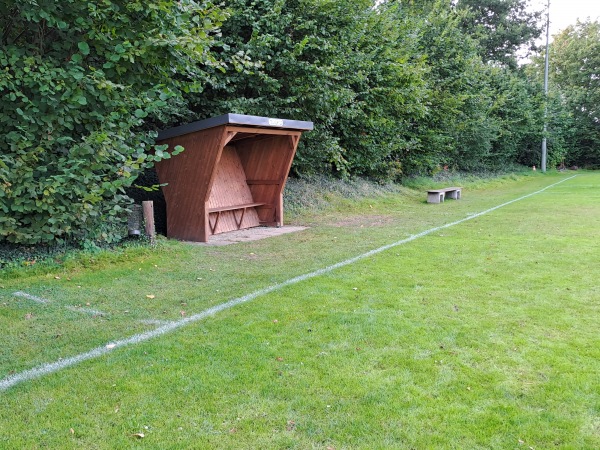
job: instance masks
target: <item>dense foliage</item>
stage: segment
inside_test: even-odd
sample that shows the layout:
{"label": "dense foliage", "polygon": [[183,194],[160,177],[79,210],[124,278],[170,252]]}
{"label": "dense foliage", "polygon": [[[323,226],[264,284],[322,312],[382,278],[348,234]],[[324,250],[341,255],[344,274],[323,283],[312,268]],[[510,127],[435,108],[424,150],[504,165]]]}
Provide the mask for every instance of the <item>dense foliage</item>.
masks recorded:
{"label": "dense foliage", "polygon": [[128,203],[123,189],[134,181],[141,168],[150,161],[164,156],[163,148],[150,155],[154,137],[143,124],[186,113],[182,94],[201,89],[206,78],[203,67],[217,64],[209,51],[224,15],[212,6],[191,1],[154,0],[150,1],[112,0],[95,1],[67,0],[24,0],[19,2],[0,2],[0,93],[0,127],[0,238],[9,242],[34,244],[74,238],[83,242],[118,239],[111,225],[121,221]]}
{"label": "dense foliage", "polygon": [[201,117],[232,111],[249,114],[290,117],[315,121],[315,132],[304,135],[294,166],[296,173],[322,172],[331,170],[342,175],[379,175],[397,172],[396,156],[407,147],[406,134],[411,125],[423,116],[425,91],[422,75],[425,69],[422,60],[415,56],[415,42],[404,39],[410,28],[403,22],[407,20],[396,6],[381,8],[381,14],[374,14],[372,0],[330,0],[227,0],[226,5],[231,9],[232,17],[223,26],[224,56],[226,60],[241,52],[254,62],[253,68],[215,74],[217,81],[213,86],[194,98],[193,107]]}
{"label": "dense foliage", "polygon": [[[503,11],[490,34],[498,35],[483,48],[480,42],[483,31],[479,25],[473,23],[471,33],[464,31],[477,13],[465,1],[452,8],[448,1],[387,2],[336,0],[227,0],[232,16],[223,26],[223,40],[226,44],[225,59],[244,53],[253,63],[253,67],[214,75],[218,81],[193,99],[193,107],[200,118],[229,111],[270,116],[278,115],[315,121],[315,131],[303,138],[293,169],[299,174],[328,171],[341,175],[364,175],[380,179],[394,179],[404,174],[432,172],[445,165],[465,170],[506,165],[518,160],[520,149],[532,146],[534,138],[541,142],[541,97],[533,93],[528,81],[520,70],[496,67],[482,57],[497,54],[497,59],[514,61],[516,48],[530,43],[540,33],[531,15],[523,15],[521,2],[514,2]],[[510,45],[507,41],[507,28],[511,28]]]}
{"label": "dense foliage", "polygon": [[549,112],[549,164],[599,164],[597,58],[600,48],[597,24],[580,24],[559,35],[553,48],[555,86],[547,100],[543,96],[539,61],[524,68],[517,65],[519,48],[532,48],[541,31],[540,14],[528,10],[528,0],[226,0],[218,6],[203,0],[101,0],[24,0],[18,3],[0,0],[0,125],[0,241],[22,244],[50,243],[63,240],[85,242],[110,241],[120,238],[114,226],[122,221],[130,200],[124,190],[133,184],[142,169],[171,154],[153,144],[156,129],[229,112],[312,120],[316,130],[303,136],[293,168],[295,175],[322,173],[343,177],[364,176],[381,181],[398,180],[407,175],[433,173],[443,168],[465,170],[497,169],[514,164],[538,165],[545,107]]}
{"label": "dense foliage", "polygon": [[485,61],[491,61],[507,65],[513,68],[517,67],[517,52],[524,46],[531,50],[535,50],[535,39],[541,34],[541,12],[528,10],[529,2],[520,0],[458,0],[456,4],[458,9],[467,11],[467,14],[460,20],[463,30],[477,39],[479,43],[479,52]]}
{"label": "dense foliage", "polygon": [[552,65],[551,78],[553,82],[553,89],[560,94],[570,116],[564,121],[571,126],[560,134],[568,136],[569,148],[567,155],[567,163],[600,168],[600,23],[587,21],[569,27],[556,36],[551,51]]}

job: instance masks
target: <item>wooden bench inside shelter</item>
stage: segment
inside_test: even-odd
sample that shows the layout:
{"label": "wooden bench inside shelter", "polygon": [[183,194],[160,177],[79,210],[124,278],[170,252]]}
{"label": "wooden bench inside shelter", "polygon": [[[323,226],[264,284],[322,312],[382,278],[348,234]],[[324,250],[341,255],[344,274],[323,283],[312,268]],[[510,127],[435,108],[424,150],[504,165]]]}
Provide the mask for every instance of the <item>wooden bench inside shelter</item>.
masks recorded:
{"label": "wooden bench inside shelter", "polygon": [[[234,211],[234,218],[236,223],[237,229],[241,229],[242,227],[244,217],[247,210],[250,209],[266,205],[263,203],[246,203],[246,204],[226,206],[216,207],[207,209],[209,213],[216,213],[216,217],[212,223],[209,216],[209,223],[210,229],[212,234],[215,234],[221,214],[222,212],[229,211]],[[239,218],[236,212],[240,211]]]}
{"label": "wooden bench inside shelter", "polygon": [[427,203],[439,203],[444,202],[446,197],[457,200],[461,198],[461,187],[450,187],[446,188],[427,190]]}
{"label": "wooden bench inside shelter", "polygon": [[224,115],[159,132],[157,140],[158,144],[167,144],[171,150],[179,144],[185,148],[182,153],[156,163],[157,174],[165,196],[167,212],[167,236],[182,240],[207,242],[211,235],[259,226],[283,226],[283,191],[301,134],[314,128],[312,122],[299,121],[233,114]]}

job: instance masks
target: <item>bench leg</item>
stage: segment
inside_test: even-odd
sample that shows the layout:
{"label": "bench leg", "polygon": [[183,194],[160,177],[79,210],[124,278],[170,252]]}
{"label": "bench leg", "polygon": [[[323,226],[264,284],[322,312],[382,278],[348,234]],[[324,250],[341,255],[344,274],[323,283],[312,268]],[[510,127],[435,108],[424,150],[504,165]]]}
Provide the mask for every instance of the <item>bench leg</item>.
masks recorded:
{"label": "bench leg", "polygon": [[239,220],[238,222],[237,216],[235,210],[233,212],[237,227],[238,231],[241,228],[245,213],[247,208],[241,208],[241,215]]}
{"label": "bench leg", "polygon": [[210,221],[210,214],[208,220],[211,232],[214,236],[219,220],[220,216],[220,211],[217,211],[216,214],[217,214],[213,225]]}
{"label": "bench leg", "polygon": [[448,197],[452,199],[456,199],[457,200],[461,198],[461,190],[456,190],[454,191],[449,191],[448,193]]}
{"label": "bench leg", "polygon": [[428,197],[427,202],[430,203],[439,203],[444,202],[445,197],[444,193],[428,193]]}

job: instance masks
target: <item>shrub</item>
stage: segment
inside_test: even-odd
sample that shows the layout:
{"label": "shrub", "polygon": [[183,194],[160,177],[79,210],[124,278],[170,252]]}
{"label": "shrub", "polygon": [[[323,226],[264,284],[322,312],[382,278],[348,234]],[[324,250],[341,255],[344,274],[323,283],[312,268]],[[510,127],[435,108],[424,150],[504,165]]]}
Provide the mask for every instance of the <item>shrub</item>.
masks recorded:
{"label": "shrub", "polygon": [[207,2],[154,0],[147,1],[107,0],[100,2],[76,0],[24,0],[17,3],[5,2],[0,6],[0,68],[0,91],[4,92],[0,100],[0,208],[0,240],[18,244],[41,244],[68,240],[109,242],[121,238],[114,225],[122,221],[129,201],[123,189],[132,184],[140,170],[154,161],[171,156],[162,148],[154,147],[153,123],[186,114],[187,110],[183,97],[184,92],[201,90],[206,80],[204,67],[219,65],[209,51],[225,13]]}

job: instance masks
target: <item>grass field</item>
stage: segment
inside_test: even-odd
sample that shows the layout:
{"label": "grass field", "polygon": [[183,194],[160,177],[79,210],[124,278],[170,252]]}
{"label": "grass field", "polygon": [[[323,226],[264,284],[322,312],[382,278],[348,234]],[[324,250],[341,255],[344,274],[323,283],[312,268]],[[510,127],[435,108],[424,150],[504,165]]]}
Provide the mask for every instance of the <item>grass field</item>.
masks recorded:
{"label": "grass field", "polygon": [[[559,448],[600,449],[600,174],[582,172],[505,178],[485,183],[466,183],[462,200],[426,205],[424,191],[405,189],[358,200],[335,199],[333,207],[293,215],[292,223],[311,227],[299,233],[228,247],[205,247],[162,240],[156,250],[140,248],[90,256],[53,271],[6,273],[0,279],[0,449],[74,448],[81,449],[150,448],[284,449]],[[206,317],[201,312],[231,300],[236,304]],[[336,267],[331,266],[393,243],[399,244]],[[91,351],[98,352],[70,365],[63,362]],[[309,273],[305,280],[287,281]]]}

